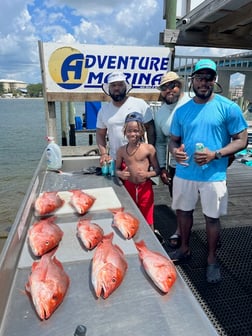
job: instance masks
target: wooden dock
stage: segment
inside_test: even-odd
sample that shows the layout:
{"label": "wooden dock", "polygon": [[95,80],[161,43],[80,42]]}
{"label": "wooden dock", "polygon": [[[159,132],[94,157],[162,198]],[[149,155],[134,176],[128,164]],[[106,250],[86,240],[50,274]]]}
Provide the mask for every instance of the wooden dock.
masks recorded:
{"label": "wooden dock", "polygon": [[[220,336],[252,335],[252,288],[251,284],[252,260],[252,213],[251,209],[252,191],[252,168],[236,161],[235,161],[228,170],[228,175],[227,182],[229,195],[228,208],[228,215],[221,217],[221,245],[217,252],[217,257],[221,267],[222,282],[215,284],[208,284],[206,280],[205,275],[207,252],[207,243],[206,239],[204,218],[202,214],[200,204],[198,204],[194,212],[194,222],[190,242],[190,246],[192,253],[192,258],[188,263],[182,264],[176,266],[178,271],[185,281],[209,318],[212,322]],[[171,201],[166,185],[154,186],[155,194],[155,226],[166,240],[175,231],[176,225],[176,216],[170,207]],[[166,242],[163,246],[168,253],[171,250]]]}
{"label": "wooden dock", "polygon": [[[239,162],[235,161],[228,169],[228,174],[227,183],[229,196],[228,199],[228,214],[220,219],[222,228],[230,228],[238,226],[252,226],[252,212],[250,207],[252,199],[252,167],[247,166]],[[170,198],[167,186],[160,184],[154,186],[155,200],[155,227],[159,229],[167,237],[174,232],[176,225],[176,218],[174,213],[171,209],[171,198]],[[194,213],[194,223],[193,230],[201,230],[205,228],[205,224],[204,219],[199,202],[198,203]]]}

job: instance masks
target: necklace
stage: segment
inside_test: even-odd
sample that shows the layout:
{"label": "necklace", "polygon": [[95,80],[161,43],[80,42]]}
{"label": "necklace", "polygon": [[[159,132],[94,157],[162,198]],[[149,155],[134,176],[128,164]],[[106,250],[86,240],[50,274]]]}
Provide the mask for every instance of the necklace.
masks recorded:
{"label": "necklace", "polygon": [[138,143],[135,149],[130,153],[129,154],[128,148],[129,144],[126,145],[126,152],[128,156],[133,156],[137,151],[140,146],[140,143]]}

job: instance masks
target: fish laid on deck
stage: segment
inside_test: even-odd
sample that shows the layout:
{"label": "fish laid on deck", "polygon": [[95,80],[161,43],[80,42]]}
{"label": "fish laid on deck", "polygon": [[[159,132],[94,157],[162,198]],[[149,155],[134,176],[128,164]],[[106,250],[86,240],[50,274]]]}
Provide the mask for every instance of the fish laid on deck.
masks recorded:
{"label": "fish laid on deck", "polygon": [[42,219],[31,226],[28,232],[28,242],[30,247],[32,251],[35,256],[41,256],[54,248],[58,245],[62,238],[64,233],[60,228],[55,222],[56,218],[54,215],[53,217],[49,217],[45,219]]}
{"label": "fish laid on deck", "polygon": [[129,239],[131,239],[136,233],[138,231],[140,222],[139,222],[138,218],[137,218],[128,212],[124,212],[124,208],[120,208],[118,209],[110,209],[110,211],[114,214],[112,226],[116,227],[120,231],[124,238]]}
{"label": "fish laid on deck", "polygon": [[95,250],[92,262],[92,283],[97,297],[101,297],[101,295],[105,299],[115,290],[119,287],[123,280],[128,266],[124,253],[118,246],[112,243],[114,233],[112,232],[109,234],[104,236],[101,242],[97,246],[96,250]]}
{"label": "fish laid on deck", "polygon": [[55,211],[59,208],[63,206],[64,202],[59,196],[57,191],[53,191],[49,192],[43,192],[35,201],[34,205],[35,211],[37,215],[42,216],[50,214]]}
{"label": "fish laid on deck", "polygon": [[90,250],[97,246],[98,243],[102,240],[104,233],[103,229],[97,224],[96,223],[92,223],[91,220],[81,218],[78,223],[77,226],[77,234],[86,248]]}
{"label": "fish laid on deck", "polygon": [[172,261],[160,253],[149,250],[143,240],[135,243],[136,247],[139,252],[139,257],[141,261],[146,272],[158,288],[164,293],[168,293],[171,288],[176,280],[177,276],[176,270],[174,265]]}
{"label": "fish laid on deck", "polygon": [[78,213],[79,214],[83,215],[84,214],[91,208],[94,203],[96,199],[96,198],[91,195],[88,194],[81,190],[76,189],[74,190],[70,190],[71,194],[72,193],[70,201],[71,206],[75,209]]}
{"label": "fish laid on deck", "polygon": [[55,251],[53,251],[42,256],[41,261],[35,261],[32,266],[31,274],[26,285],[26,289],[27,293],[31,296],[33,303],[37,313],[41,320],[48,319],[57,308],[62,302],[69,286],[70,280],[68,276],[64,270],[62,265],[60,261],[56,259],[53,255]]}

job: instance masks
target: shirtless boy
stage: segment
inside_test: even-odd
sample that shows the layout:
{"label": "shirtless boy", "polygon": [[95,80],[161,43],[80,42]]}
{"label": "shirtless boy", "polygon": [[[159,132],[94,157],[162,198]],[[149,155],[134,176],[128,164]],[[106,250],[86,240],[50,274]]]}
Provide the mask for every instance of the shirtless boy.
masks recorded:
{"label": "shirtless boy", "polygon": [[152,145],[144,142],[145,126],[144,128],[143,118],[141,114],[137,112],[132,112],[126,116],[123,132],[128,141],[126,145],[122,146],[117,150],[116,163],[116,174],[123,182],[125,187],[139,208],[150,227],[154,230],[153,225],[154,217],[153,219],[154,207],[154,195],[151,178],[159,175],[160,171],[159,164],[157,160],[155,147]]}

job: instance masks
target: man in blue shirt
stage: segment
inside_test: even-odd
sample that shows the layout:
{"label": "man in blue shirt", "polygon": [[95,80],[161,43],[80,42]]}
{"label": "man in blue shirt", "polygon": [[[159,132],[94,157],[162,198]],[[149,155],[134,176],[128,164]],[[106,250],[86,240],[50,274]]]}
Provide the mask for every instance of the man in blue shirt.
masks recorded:
{"label": "man in blue shirt", "polygon": [[[214,93],[214,86],[217,74],[215,62],[209,59],[202,59],[196,63],[191,80],[191,86],[196,96],[177,110],[173,117],[171,128],[171,138],[168,150],[173,154],[177,163],[174,181],[172,207],[176,210],[177,220],[180,226],[181,238],[181,248],[169,254],[172,260],[177,261],[188,259],[191,255],[189,244],[190,234],[193,223],[193,212],[200,195],[202,210],[205,218],[208,247],[207,268],[206,276],[208,282],[215,283],[221,280],[220,268],[216,259],[216,250],[220,234],[220,216],[227,213],[227,199],[226,174],[229,156],[247,147],[247,124],[238,105],[226,98]],[[197,143],[203,144],[202,149],[197,149]]]}

